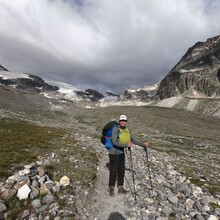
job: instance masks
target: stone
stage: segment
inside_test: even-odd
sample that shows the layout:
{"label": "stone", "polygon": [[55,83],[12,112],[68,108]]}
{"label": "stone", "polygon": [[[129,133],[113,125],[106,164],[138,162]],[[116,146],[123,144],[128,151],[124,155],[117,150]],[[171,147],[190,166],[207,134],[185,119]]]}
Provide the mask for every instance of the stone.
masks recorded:
{"label": "stone", "polygon": [[36,199],[31,202],[31,203],[34,209],[40,208],[41,207],[41,203],[39,199]]}
{"label": "stone", "polygon": [[175,196],[169,196],[168,199],[169,202],[173,204],[177,204],[178,202],[178,198]]}
{"label": "stone", "polygon": [[24,166],[25,169],[32,169],[30,168],[34,167],[35,164],[33,163],[29,164]]}
{"label": "stone", "polygon": [[44,172],[43,166],[42,168],[41,166],[37,168],[38,174],[41,178],[42,177],[45,175],[45,170]]}
{"label": "stone", "polygon": [[49,180],[44,183],[47,187],[48,189],[52,190],[54,185],[56,184],[52,181],[50,180]]}
{"label": "stone", "polygon": [[18,181],[14,186],[14,188],[18,190],[19,189],[24,185],[29,185],[30,183],[30,179],[28,177],[24,177]]}
{"label": "stone", "polygon": [[40,187],[40,183],[36,180],[38,179],[35,179],[33,180],[31,185],[36,188],[39,188]]}
{"label": "stone", "polygon": [[30,214],[29,210],[24,210],[23,214],[22,215],[22,219],[23,219],[27,218]]}
{"label": "stone", "polygon": [[203,195],[202,189],[200,187],[196,187],[196,189],[197,190],[193,191],[193,195],[197,198],[202,195]]}
{"label": "stone", "polygon": [[45,203],[49,205],[50,204],[56,202],[56,200],[57,200],[55,196],[51,194],[47,195],[43,198],[43,203]]}
{"label": "stone", "polygon": [[17,181],[13,178],[8,178],[6,182],[6,187],[12,188],[13,186],[16,182]]}
{"label": "stone", "polygon": [[196,215],[195,219],[198,220],[204,220],[203,216],[199,214],[197,215]]}
{"label": "stone", "polygon": [[208,219],[209,220],[218,220],[220,218],[215,217],[217,216],[211,215],[210,215]]}
{"label": "stone", "polygon": [[30,198],[33,199],[38,195],[39,195],[39,190],[32,186],[30,186],[31,189]]}
{"label": "stone", "polygon": [[7,210],[7,209],[6,205],[2,202],[0,202],[0,214],[2,212],[6,212]]}
{"label": "stone", "polygon": [[69,177],[65,176],[63,176],[60,180],[60,185],[63,186],[68,186],[70,184],[70,180]]}
{"label": "stone", "polygon": [[168,216],[173,212],[171,208],[167,206],[165,206],[162,211],[166,216]]}
{"label": "stone", "polygon": [[44,194],[42,195],[46,194],[50,194],[51,192],[44,183],[42,186],[41,184],[41,187],[39,189],[41,195]]}
{"label": "stone", "polygon": [[[38,209],[36,209],[36,211],[37,213],[41,213],[45,211],[47,209],[47,205],[44,205]],[[44,220],[43,218],[42,220]]]}
{"label": "stone", "polygon": [[31,190],[28,185],[24,185],[18,190],[17,194],[17,198],[18,196],[19,200],[26,199],[28,198],[29,194],[31,191]]}
{"label": "stone", "polygon": [[187,199],[185,203],[186,205],[187,206],[191,209],[193,207],[194,201],[190,199]]}
{"label": "stone", "polygon": [[198,202],[200,201],[195,201],[193,205],[193,207],[199,211],[200,212],[202,212],[202,205]]}
{"label": "stone", "polygon": [[10,189],[5,189],[1,194],[1,196],[4,200],[8,200],[14,196],[16,193],[18,191],[13,188],[8,188]]}

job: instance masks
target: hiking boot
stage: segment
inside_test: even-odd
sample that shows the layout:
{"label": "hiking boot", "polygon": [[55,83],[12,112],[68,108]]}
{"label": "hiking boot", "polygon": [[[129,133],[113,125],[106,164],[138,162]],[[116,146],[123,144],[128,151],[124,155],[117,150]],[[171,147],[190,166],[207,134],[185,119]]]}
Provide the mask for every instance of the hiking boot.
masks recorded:
{"label": "hiking boot", "polygon": [[118,189],[118,193],[121,194],[126,194],[128,192],[123,186],[119,186]]}
{"label": "hiking boot", "polygon": [[114,195],[114,187],[110,187],[109,190],[109,194],[112,198]]}

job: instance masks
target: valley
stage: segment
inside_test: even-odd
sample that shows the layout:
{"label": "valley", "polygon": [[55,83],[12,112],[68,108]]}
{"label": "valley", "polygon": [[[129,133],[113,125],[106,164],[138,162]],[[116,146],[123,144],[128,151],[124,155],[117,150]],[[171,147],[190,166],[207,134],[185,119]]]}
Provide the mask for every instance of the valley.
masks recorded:
{"label": "valley", "polygon": [[[61,103],[56,100],[50,100],[50,105],[42,104],[46,101],[39,98],[32,99],[33,96],[29,94],[24,106],[18,101],[2,105],[0,110],[1,120],[20,120],[25,121],[36,126],[51,127],[51,129],[61,129],[62,133],[59,132],[62,138],[56,137],[52,140],[53,145],[45,153],[43,148],[39,151],[35,151],[34,156],[40,158],[49,158],[53,152],[58,159],[45,168],[50,175],[56,179],[64,175],[68,175],[73,183],[70,186],[62,190],[59,201],[67,201],[61,206],[59,206],[61,210],[69,210],[69,219],[87,219],[102,219],[115,210],[120,212],[128,219],[145,219],[140,216],[156,216],[160,215],[166,217],[174,215],[183,216],[187,216],[185,211],[181,211],[181,215],[174,212],[164,211],[160,212],[160,207],[166,207],[166,205],[156,203],[146,202],[146,198],[164,200],[159,195],[145,195],[136,205],[131,194],[123,198],[118,196],[112,199],[108,197],[107,182],[103,180],[108,178],[108,171],[104,164],[108,161],[107,153],[99,139],[102,128],[108,120],[117,119],[120,114],[126,114],[128,118],[128,126],[135,136],[141,139],[148,140],[151,144],[149,150],[149,162],[155,191],[165,193],[165,191],[158,188],[161,176],[167,173],[177,172],[174,177],[184,178],[192,184],[202,189],[206,195],[211,195],[218,200],[214,200],[215,208],[220,209],[218,204],[220,192],[219,183],[220,178],[219,174],[220,160],[219,162],[220,144],[219,134],[220,122],[219,118],[202,114],[198,114],[178,109],[147,106],[143,107],[125,106],[119,106],[103,108],[82,108],[70,102]],[[134,166],[138,176],[136,180],[137,188],[140,191],[139,187],[145,182],[146,192],[150,193],[149,175],[148,170],[142,166],[146,162],[145,153],[140,149],[134,146]],[[91,167],[91,174],[86,175],[80,179],[76,180],[75,177],[81,175],[79,169],[74,169],[74,167],[82,167],[82,172],[86,168]],[[126,202],[124,206],[114,207],[114,200],[122,202]],[[157,211],[148,213],[149,205],[155,205]],[[4,128],[1,128],[1,137],[5,139]],[[133,183],[128,171],[127,175],[129,182]],[[129,207],[133,204],[135,208],[132,212]],[[69,194],[73,194],[72,200],[67,198]],[[25,165],[23,161],[19,161],[19,166]],[[144,214],[139,214],[141,209],[144,209]],[[40,216],[50,215],[47,211],[46,214],[40,214]],[[218,213],[216,210],[209,213]],[[172,188],[173,183],[167,188]],[[104,175],[104,177],[100,179],[100,175]],[[166,184],[169,184],[169,176]],[[142,208],[144,200],[144,206],[147,208]],[[78,194],[73,193],[74,189]],[[76,202],[80,200],[80,205]],[[7,162],[10,163],[10,157]],[[77,151],[73,150],[77,147]],[[207,213],[203,216],[208,216]]]}

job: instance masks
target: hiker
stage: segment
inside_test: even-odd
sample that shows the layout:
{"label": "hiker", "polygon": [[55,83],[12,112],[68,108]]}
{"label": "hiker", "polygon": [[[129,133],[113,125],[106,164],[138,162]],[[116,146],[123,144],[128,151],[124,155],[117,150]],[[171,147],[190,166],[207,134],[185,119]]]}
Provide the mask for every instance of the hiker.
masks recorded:
{"label": "hiker", "polygon": [[127,127],[126,128],[127,122],[127,118],[124,114],[119,117],[119,126],[115,126],[113,129],[112,134],[112,140],[113,146],[114,147],[109,150],[109,171],[110,169],[109,178],[109,190],[110,196],[114,196],[114,188],[117,180],[118,193],[123,194],[127,193],[127,190],[123,187],[124,183],[125,169],[125,150],[131,148],[133,144],[138,145],[144,147],[144,148],[149,146],[149,143],[145,141],[144,143],[141,142],[135,139],[129,131]]}

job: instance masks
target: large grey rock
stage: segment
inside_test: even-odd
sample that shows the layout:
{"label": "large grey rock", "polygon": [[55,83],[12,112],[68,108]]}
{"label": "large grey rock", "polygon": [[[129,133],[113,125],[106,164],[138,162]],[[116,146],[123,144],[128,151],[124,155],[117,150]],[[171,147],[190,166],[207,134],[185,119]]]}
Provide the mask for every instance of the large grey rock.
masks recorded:
{"label": "large grey rock", "polygon": [[2,212],[6,212],[7,210],[7,209],[6,205],[2,202],[0,202],[0,214]]}
{"label": "large grey rock", "polygon": [[41,201],[38,199],[36,199],[31,202],[31,203],[34,209],[42,207],[41,206]]}
{"label": "large grey rock", "polygon": [[57,200],[55,196],[51,194],[47,195],[43,198],[43,203],[45,203],[49,205],[50,204],[56,202],[56,200]]}
{"label": "large grey rock", "polygon": [[22,219],[26,219],[30,214],[29,210],[24,210],[23,214],[22,215]]}

